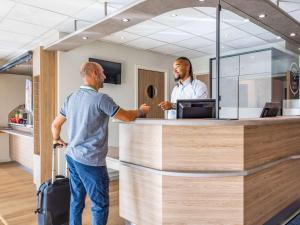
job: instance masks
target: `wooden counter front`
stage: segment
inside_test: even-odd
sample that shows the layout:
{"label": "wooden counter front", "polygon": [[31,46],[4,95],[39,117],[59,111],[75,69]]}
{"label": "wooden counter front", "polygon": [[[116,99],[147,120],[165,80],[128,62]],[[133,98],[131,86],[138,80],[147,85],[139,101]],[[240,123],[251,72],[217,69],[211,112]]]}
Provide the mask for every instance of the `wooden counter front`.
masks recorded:
{"label": "wooden counter front", "polygon": [[284,209],[300,198],[300,118],[296,117],[291,118],[279,117],[278,118],[266,119],[231,121],[201,120],[180,120],[176,121],[152,120],[142,120],[131,123],[120,123],[120,136],[120,215],[137,225],[221,225],[262,225]]}
{"label": "wooden counter front", "polygon": [[33,169],[33,148],[34,150],[33,143],[33,137],[32,133],[18,130],[10,129],[1,129],[0,127],[0,131],[9,135],[9,151],[10,159],[19,163],[24,166],[28,169],[32,171]]}

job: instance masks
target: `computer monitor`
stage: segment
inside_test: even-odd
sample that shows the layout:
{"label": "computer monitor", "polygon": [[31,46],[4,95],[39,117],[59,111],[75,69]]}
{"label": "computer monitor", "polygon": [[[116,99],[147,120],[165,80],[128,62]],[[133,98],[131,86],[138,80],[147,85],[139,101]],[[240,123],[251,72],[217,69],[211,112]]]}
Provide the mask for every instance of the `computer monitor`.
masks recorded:
{"label": "computer monitor", "polygon": [[216,117],[215,108],[216,106],[215,99],[185,99],[183,100],[177,100],[177,119],[188,118],[214,118]]}
{"label": "computer monitor", "polygon": [[264,107],[260,116],[261,118],[266,117],[275,117],[279,115],[280,115],[281,111],[281,103],[279,102],[267,102]]}

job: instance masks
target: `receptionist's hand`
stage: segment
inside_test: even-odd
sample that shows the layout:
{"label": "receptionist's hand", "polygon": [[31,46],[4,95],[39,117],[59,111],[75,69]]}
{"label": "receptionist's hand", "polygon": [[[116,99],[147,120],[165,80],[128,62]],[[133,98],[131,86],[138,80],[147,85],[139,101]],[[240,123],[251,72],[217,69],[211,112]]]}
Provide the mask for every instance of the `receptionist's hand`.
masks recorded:
{"label": "receptionist's hand", "polygon": [[158,106],[163,110],[168,110],[172,109],[172,103],[168,101],[165,101],[161,102]]}

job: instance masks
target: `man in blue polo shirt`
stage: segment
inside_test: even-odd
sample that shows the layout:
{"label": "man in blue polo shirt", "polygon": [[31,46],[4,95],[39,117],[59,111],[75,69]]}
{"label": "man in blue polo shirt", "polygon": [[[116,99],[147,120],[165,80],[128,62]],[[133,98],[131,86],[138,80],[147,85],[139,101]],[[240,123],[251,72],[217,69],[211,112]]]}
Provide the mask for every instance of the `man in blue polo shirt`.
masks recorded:
{"label": "man in blue polo shirt", "polygon": [[143,104],[138,110],[125,110],[116,104],[111,97],[98,91],[103,85],[104,79],[106,78],[103,69],[99,64],[91,62],[85,62],[81,68],[81,74],[84,85],[78,90],[69,95],[62,106],[59,114],[55,119],[52,124],[53,143],[59,143],[64,146],[66,146],[65,142],[60,138],[61,127],[67,119],[69,123],[68,126],[69,136],[66,159],[69,167],[70,175],[71,202],[70,205],[70,225],[82,225],[82,213],[85,206],[85,199],[87,193],[91,199],[92,225],[104,225],[107,223],[109,203],[109,179],[107,171],[105,158],[106,158],[108,147],[108,128],[109,116],[124,121],[131,121],[143,116],[149,111],[149,106]]}

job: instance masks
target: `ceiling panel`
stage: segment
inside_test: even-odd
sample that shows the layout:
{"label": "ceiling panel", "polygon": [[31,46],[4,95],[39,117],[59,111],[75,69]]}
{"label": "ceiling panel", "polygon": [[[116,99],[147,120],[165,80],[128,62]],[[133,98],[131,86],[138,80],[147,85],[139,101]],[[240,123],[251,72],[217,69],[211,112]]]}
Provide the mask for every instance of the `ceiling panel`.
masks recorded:
{"label": "ceiling panel", "polygon": [[193,38],[176,43],[176,45],[192,49],[196,49],[201,47],[211,45],[215,43],[216,42],[212,41],[199,37],[195,37]]}
{"label": "ceiling panel", "polygon": [[110,6],[116,9],[119,9],[130,4],[134,4],[132,3],[136,2],[140,0],[96,0],[100,3],[102,3],[107,2],[109,6]]}
{"label": "ceiling panel", "polygon": [[242,30],[251,34],[257,35],[258,34],[267,33],[268,31],[264,29],[253,23],[249,22],[238,26],[238,28]]}
{"label": "ceiling panel", "polygon": [[104,6],[104,4],[102,3],[94,3],[85,9],[81,11],[77,14],[76,13],[75,17],[81,20],[84,20],[90,22],[95,22],[105,17]]}
{"label": "ceiling panel", "polygon": [[0,19],[1,19],[6,16],[13,7],[14,7],[15,3],[13,1],[5,0],[1,0],[0,3],[1,4],[0,11]]}
{"label": "ceiling panel", "polygon": [[212,17],[216,17],[216,7],[195,7],[193,8],[199,11],[204,14],[208,15]]}
{"label": "ceiling panel", "polygon": [[149,36],[149,38],[155,39],[156,40],[163,41],[167,43],[172,43],[177,42],[188,39],[194,37],[194,35],[189,34],[185,32],[183,32],[172,28],[167,30],[159,32],[158,32]]}
{"label": "ceiling panel", "polygon": [[45,34],[36,39],[28,45],[30,45],[31,46],[35,41],[38,45],[42,46],[45,46],[54,42],[58,40],[63,36],[62,33],[54,29],[47,31]]}
{"label": "ceiling panel", "polygon": [[[221,42],[231,41],[234,40],[247,37],[250,37],[251,35],[243,31],[233,27],[230,27],[230,28],[222,30],[220,33],[220,38]],[[207,35],[205,36],[208,38],[214,41],[216,41],[216,32],[214,32]]]}
{"label": "ceiling panel", "polygon": [[300,10],[295,11],[290,13],[289,14],[300,23]]}
{"label": "ceiling panel", "polygon": [[181,47],[175,45],[169,44],[166,45],[160,46],[156,48],[151,49],[151,50],[165,54],[172,54],[177,52],[181,52],[188,49]]}
{"label": "ceiling panel", "polygon": [[297,0],[291,0],[289,1],[280,1],[279,6],[282,9],[287,12],[291,12],[296,10],[300,10],[300,2],[299,0],[297,4]]}
{"label": "ceiling panel", "polygon": [[17,42],[13,40],[0,40],[0,45],[2,50],[3,49],[11,51],[16,51],[26,44],[27,43],[21,42]]}
{"label": "ceiling panel", "polygon": [[[216,52],[216,45],[209,45],[211,46],[202,47],[198,49],[196,50],[198,50],[205,53],[210,54],[215,54]],[[227,51],[234,50],[234,48],[228,46],[222,45],[221,46],[221,50],[220,48],[221,54]]]}
{"label": "ceiling panel", "polygon": [[230,11],[226,10],[222,10],[221,13],[221,21],[231,25],[236,26],[247,23],[248,22],[250,21],[248,20],[250,19],[241,17],[234,13]]}
{"label": "ceiling panel", "polygon": [[159,23],[151,20],[147,20],[149,21],[146,21],[128,28],[124,31],[126,31],[139,35],[143,36],[147,36],[155,33],[158,32],[169,29],[169,27],[165,25]]}
{"label": "ceiling panel", "polygon": [[139,38],[142,36],[140,36],[123,31],[119,31],[121,32],[118,32],[103,38],[100,40],[104,40],[117,43],[125,43]]}
{"label": "ceiling panel", "polygon": [[4,41],[8,41],[20,43],[27,43],[33,40],[34,38],[35,37],[25,35],[21,35],[9,32],[4,31],[0,31],[0,40]]}
{"label": "ceiling panel", "polygon": [[8,18],[20,21],[22,21],[37,25],[40,25],[44,27],[48,27],[50,28],[56,25],[57,25],[67,19],[67,16],[60,15],[60,14],[28,6],[22,5],[18,5],[13,8],[11,12],[9,13]]}
{"label": "ceiling panel", "polygon": [[274,43],[275,42],[279,42],[283,40],[280,38],[280,37],[273,34],[269,32],[268,32],[266,33],[265,33],[257,35],[257,37],[258,37],[270,43],[270,42]]}
{"label": "ceiling panel", "polygon": [[205,56],[206,54],[202,52],[193,50],[186,50],[179,52],[173,54],[179,57],[183,57],[194,58]]}
{"label": "ceiling panel", "polygon": [[128,42],[124,44],[127,45],[138,48],[145,49],[151,49],[160,46],[165,45],[166,43],[151,39],[146,37],[144,37]]}
{"label": "ceiling panel", "polygon": [[227,45],[234,48],[246,48],[256,46],[267,44],[267,42],[256,37],[252,36],[253,37],[250,37],[239,39],[232,41],[226,42],[226,46]]}
{"label": "ceiling panel", "polygon": [[0,57],[2,58],[6,58],[6,56],[7,56],[12,52],[10,51],[0,49]]}
{"label": "ceiling panel", "polygon": [[9,19],[5,19],[0,22],[0,30],[7,31],[15,33],[27,35],[36,37],[41,35],[47,31],[49,29],[44,27],[23,22],[13,20]]}
{"label": "ceiling panel", "polygon": [[[228,10],[223,9],[221,12],[221,22],[224,22],[235,26],[243,24],[248,22],[250,21],[246,18],[244,18]],[[195,9],[200,11],[204,14],[208,15],[215,18],[216,16],[216,8],[208,7],[196,7]]]}
{"label": "ceiling panel", "polygon": [[207,17],[207,16],[200,12],[192,8],[183,8],[185,9],[174,10],[163,14],[152,19],[160,23],[164,24],[168,26],[175,27],[181,26],[188,23],[197,22],[201,22],[201,18]]}
{"label": "ceiling panel", "polygon": [[62,0],[64,1],[58,0],[53,0],[49,1],[41,0],[18,0],[18,2],[28,5],[36,7],[50,11],[59,13],[64,15],[68,15],[70,16],[79,11],[84,9],[94,3],[96,1],[90,0]]}
{"label": "ceiling panel", "polygon": [[[75,31],[75,20],[77,19],[71,18],[69,18],[55,28],[58,30],[58,31],[67,33],[71,33]],[[77,20],[77,31],[78,30],[82,29],[86,27],[91,24],[90,22],[80,21],[82,20]]]}
{"label": "ceiling panel", "polygon": [[[216,31],[216,20],[210,17],[206,16],[198,19],[200,20],[196,22],[191,22],[178,27],[178,29],[191,33],[191,34],[203,36],[205,35]],[[224,29],[229,28],[229,25],[227,25],[223,23],[221,23],[221,29]]]}

